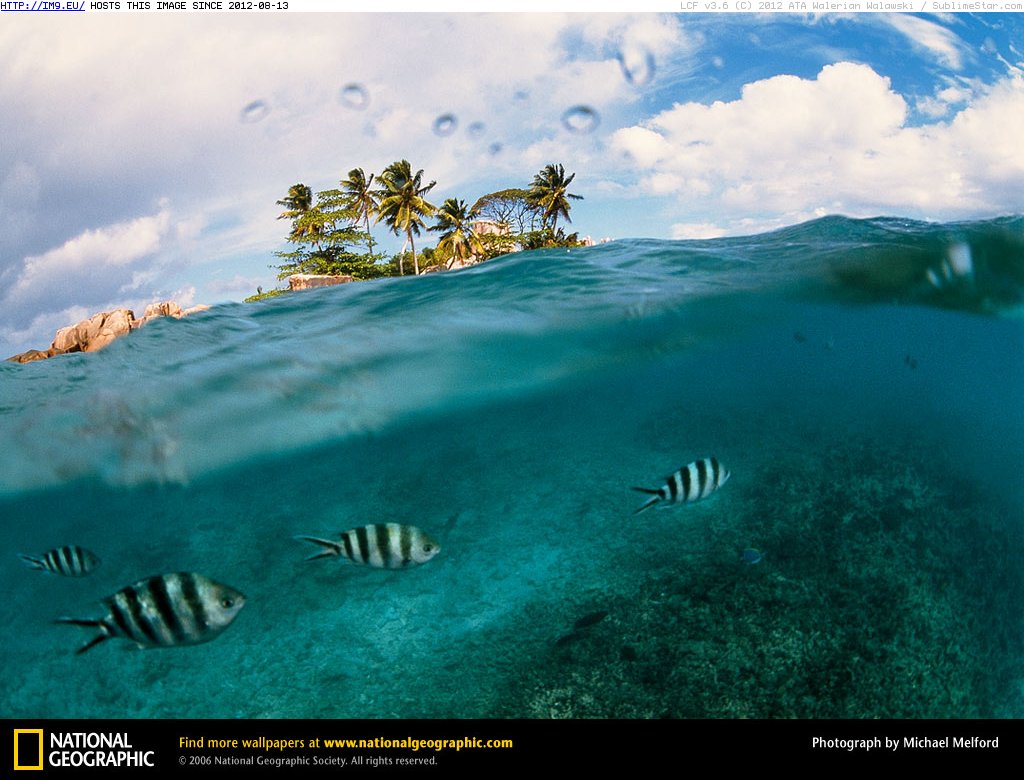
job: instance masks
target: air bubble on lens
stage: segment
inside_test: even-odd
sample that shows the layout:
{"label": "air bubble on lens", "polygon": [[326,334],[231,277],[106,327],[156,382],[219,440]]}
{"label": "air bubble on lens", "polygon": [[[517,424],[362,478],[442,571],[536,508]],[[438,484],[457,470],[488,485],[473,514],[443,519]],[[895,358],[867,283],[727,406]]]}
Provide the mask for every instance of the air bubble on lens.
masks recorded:
{"label": "air bubble on lens", "polygon": [[458,123],[457,118],[452,114],[449,113],[438,116],[434,121],[433,126],[433,132],[437,135],[443,137],[449,136],[457,130]]}
{"label": "air bubble on lens", "polygon": [[569,132],[582,135],[592,132],[600,123],[600,118],[598,113],[591,107],[584,105],[578,105],[567,110],[562,116],[562,124]]}
{"label": "air bubble on lens", "polygon": [[632,47],[623,49],[616,55],[625,80],[636,88],[644,86],[652,81],[655,73],[655,60],[653,54],[642,48]]}
{"label": "air bubble on lens", "polygon": [[486,129],[486,127],[484,123],[480,121],[475,121],[467,126],[466,132],[471,138],[478,139],[482,137]]}
{"label": "air bubble on lens", "polygon": [[363,85],[353,82],[342,87],[339,93],[339,100],[341,104],[349,108],[357,110],[364,110],[368,105],[370,101],[370,97],[368,91]]}
{"label": "air bubble on lens", "polygon": [[240,117],[241,122],[250,124],[259,122],[269,114],[270,110],[268,105],[263,100],[257,100],[248,104],[241,110]]}

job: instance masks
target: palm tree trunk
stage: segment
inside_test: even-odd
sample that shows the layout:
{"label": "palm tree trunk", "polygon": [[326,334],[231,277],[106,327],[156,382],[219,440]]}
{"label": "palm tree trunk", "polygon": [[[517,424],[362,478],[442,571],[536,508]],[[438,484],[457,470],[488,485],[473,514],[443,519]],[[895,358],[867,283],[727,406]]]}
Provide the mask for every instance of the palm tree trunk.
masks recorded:
{"label": "palm tree trunk", "polygon": [[373,247],[372,234],[370,230],[369,221],[369,217],[368,212],[365,212],[365,223],[368,236],[368,246],[370,258],[370,263],[374,262],[374,258],[372,249]]}
{"label": "palm tree trunk", "polygon": [[404,276],[404,253],[408,244],[408,239],[404,242],[401,250],[399,256],[400,272],[400,276]]}
{"label": "palm tree trunk", "polygon": [[420,271],[419,271],[417,258],[414,241],[411,230],[407,234],[411,246],[413,258],[414,268],[414,274],[419,275]]}

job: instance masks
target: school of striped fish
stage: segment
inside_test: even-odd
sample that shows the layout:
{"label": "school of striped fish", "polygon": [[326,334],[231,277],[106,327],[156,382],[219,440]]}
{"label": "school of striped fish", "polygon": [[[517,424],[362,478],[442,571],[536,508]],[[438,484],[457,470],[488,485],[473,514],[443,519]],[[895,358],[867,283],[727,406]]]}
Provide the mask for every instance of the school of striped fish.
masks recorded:
{"label": "school of striped fish", "polygon": [[[230,626],[247,602],[241,591],[196,572],[176,572],[151,576],[124,587],[102,600],[107,614],[98,618],[59,617],[53,622],[97,630],[94,636],[75,652],[79,655],[110,639],[125,639],[141,648],[163,648],[196,645],[214,640]],[[336,556],[357,565],[380,569],[403,569],[427,563],[439,554],[442,547],[427,532],[415,526],[393,523],[380,523],[358,526],[338,533],[336,538],[300,535],[293,538],[316,545],[320,550],[307,557],[307,561]],[[705,499],[722,487],[731,474],[714,456],[695,460],[664,478],[664,484],[656,488],[636,487],[632,489],[652,496],[633,512],[634,516],[656,505],[688,504]],[[20,559],[32,569],[63,577],[80,578],[93,572],[101,562],[94,552],[76,545],[64,545],[37,555],[18,554]],[[598,611],[578,621],[572,637],[582,628],[607,617],[607,611]],[[761,560],[760,551],[748,550],[742,554],[748,564]]]}

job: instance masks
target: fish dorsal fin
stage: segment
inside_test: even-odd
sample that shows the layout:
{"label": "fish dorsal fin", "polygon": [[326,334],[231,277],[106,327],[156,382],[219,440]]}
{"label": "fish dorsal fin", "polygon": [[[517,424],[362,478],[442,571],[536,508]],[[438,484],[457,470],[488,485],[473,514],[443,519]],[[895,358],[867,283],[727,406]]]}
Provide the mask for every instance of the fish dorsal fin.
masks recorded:
{"label": "fish dorsal fin", "polygon": [[654,489],[634,486],[630,488],[635,491],[647,494],[656,495],[660,495],[659,489]]}

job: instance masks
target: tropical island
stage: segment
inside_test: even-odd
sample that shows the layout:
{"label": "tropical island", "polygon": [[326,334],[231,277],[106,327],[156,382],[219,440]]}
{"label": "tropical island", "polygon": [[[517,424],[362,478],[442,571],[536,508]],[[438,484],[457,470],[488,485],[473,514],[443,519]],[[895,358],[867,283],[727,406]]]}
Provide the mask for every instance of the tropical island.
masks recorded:
{"label": "tropical island", "polygon": [[[577,174],[566,175],[563,164],[548,164],[534,176],[529,188],[511,188],[485,194],[468,207],[465,199],[448,198],[439,207],[426,199],[437,181],[425,182],[423,169],[414,172],[406,159],[391,163],[380,173],[367,175],[362,168],[353,168],[336,188],[314,193],[305,183],[294,184],[277,204],[285,208],[278,218],[292,221],[287,240],[294,248],[274,253],[284,262],[276,266],[279,279],[329,278],[341,282],[405,275],[409,269],[415,274],[464,267],[505,254],[528,249],[584,246],[590,242],[574,233],[566,234],[558,219],[570,224],[571,201],[584,198],[567,190]],[[391,254],[377,251],[372,228],[382,222],[391,233],[405,239],[401,251]],[[416,239],[424,230],[439,235],[436,245],[417,250]],[[245,301],[256,301],[291,291],[287,287],[264,292],[261,288]]]}
{"label": "tropical island", "polygon": [[[508,253],[530,249],[586,246],[592,242],[576,233],[566,234],[558,219],[570,223],[571,201],[584,198],[567,190],[577,174],[566,175],[562,164],[548,164],[535,175],[529,188],[510,188],[482,195],[471,207],[462,199],[449,198],[439,207],[425,199],[437,182],[424,183],[423,169],[414,172],[405,159],[393,162],[380,173],[367,176],[362,168],[354,168],[337,188],[314,193],[306,184],[296,183],[277,204],[285,208],[278,218],[292,220],[287,240],[295,248],[274,253],[284,262],[276,266],[279,280],[290,279],[290,287],[258,292],[244,300],[249,303],[300,289],[407,274],[409,268],[416,274],[466,267]],[[6,359],[18,363],[32,362],[63,354],[96,351],[159,316],[179,318],[210,307],[202,305],[183,310],[173,300],[150,305],[141,319],[130,308],[99,312],[87,319],[60,329],[48,349],[27,351]],[[392,254],[376,251],[372,226],[382,222],[395,235],[406,239],[401,251]],[[438,234],[437,244],[417,251],[415,240],[423,230]]]}

